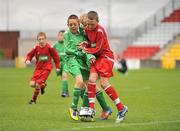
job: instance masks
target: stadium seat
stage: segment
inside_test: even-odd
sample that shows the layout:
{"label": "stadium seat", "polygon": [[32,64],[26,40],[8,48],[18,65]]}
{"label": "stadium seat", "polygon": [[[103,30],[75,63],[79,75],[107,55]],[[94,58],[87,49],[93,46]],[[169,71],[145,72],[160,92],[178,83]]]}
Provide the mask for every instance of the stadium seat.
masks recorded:
{"label": "stadium seat", "polygon": [[180,9],[178,9],[176,10],[169,15],[169,16],[165,18],[160,22],[180,22]]}
{"label": "stadium seat", "polygon": [[170,51],[166,53],[162,58],[162,67],[166,69],[170,69],[174,68],[177,60],[180,60],[180,44],[173,44],[172,48],[169,50]]}
{"label": "stadium seat", "polygon": [[124,49],[123,54],[126,59],[143,59],[141,60],[149,59],[153,56],[154,56],[155,53],[159,51],[160,47],[159,49],[159,46],[148,46],[132,45],[134,46],[129,46],[125,51]]}
{"label": "stadium seat", "polygon": [[166,17],[162,20],[161,19],[161,23],[154,27],[150,30],[149,30],[135,41],[134,40],[133,45],[158,45],[162,48],[168,44],[171,43],[175,36],[178,36],[176,35],[180,34],[180,9],[176,9],[178,10],[173,11],[170,15]]}

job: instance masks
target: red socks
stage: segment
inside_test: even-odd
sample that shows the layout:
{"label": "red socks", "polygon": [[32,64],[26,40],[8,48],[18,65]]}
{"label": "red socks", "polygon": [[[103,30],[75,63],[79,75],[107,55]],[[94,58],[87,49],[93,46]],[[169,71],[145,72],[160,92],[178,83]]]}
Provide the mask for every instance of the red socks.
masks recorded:
{"label": "red socks", "polygon": [[89,104],[90,108],[93,108],[94,109],[95,98],[96,92],[96,83],[92,83],[88,82],[88,92]]}
{"label": "red socks", "polygon": [[[117,93],[114,88],[110,85],[105,88],[104,89],[107,94],[116,105],[118,111],[121,111],[124,107],[122,103],[121,103]],[[96,83],[93,83],[89,82],[88,85],[88,90],[89,104],[90,108],[93,108],[94,109],[95,98],[96,92]]]}
{"label": "red socks", "polygon": [[32,97],[32,100],[35,102],[40,91],[40,89],[39,88],[35,88],[34,93]]}
{"label": "red socks", "polygon": [[105,88],[104,89],[107,94],[116,105],[116,106],[119,112],[120,111],[124,108],[124,107],[122,103],[121,103],[117,93],[113,87],[113,86],[110,85]]}

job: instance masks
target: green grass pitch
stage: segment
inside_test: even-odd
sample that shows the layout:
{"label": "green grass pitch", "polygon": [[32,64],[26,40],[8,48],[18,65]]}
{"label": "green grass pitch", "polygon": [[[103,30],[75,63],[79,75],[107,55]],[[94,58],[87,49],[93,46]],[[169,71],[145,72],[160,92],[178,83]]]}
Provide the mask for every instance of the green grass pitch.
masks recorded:
{"label": "green grass pitch", "polygon": [[[79,130],[84,131],[98,131],[102,130],[111,131],[171,131],[180,130],[180,69],[171,70],[153,69],[145,69],[129,71],[127,75],[120,74],[114,70],[114,76],[111,80],[111,84],[114,85],[119,94],[121,101],[129,107],[129,111],[124,122],[116,125],[115,121],[117,113],[115,106],[104,92],[104,95],[108,104],[113,109],[113,113],[108,120],[103,121],[99,119],[101,113],[101,109],[96,100],[96,122],[76,122],[70,119],[68,112],[68,108],[71,106],[72,97],[68,98],[61,98],[60,94],[61,88],[61,83],[60,78],[57,78],[54,70],[52,71],[50,76],[47,81],[47,87],[44,95],[39,95],[38,100],[36,105],[31,105],[27,104],[31,97],[33,89],[29,87],[28,83],[33,71],[33,68],[20,69],[12,68],[0,68],[0,131],[75,131]],[[72,92],[74,79],[69,75],[68,83],[69,82],[70,95],[72,96]],[[80,99],[79,108],[81,104],[81,100]]]}

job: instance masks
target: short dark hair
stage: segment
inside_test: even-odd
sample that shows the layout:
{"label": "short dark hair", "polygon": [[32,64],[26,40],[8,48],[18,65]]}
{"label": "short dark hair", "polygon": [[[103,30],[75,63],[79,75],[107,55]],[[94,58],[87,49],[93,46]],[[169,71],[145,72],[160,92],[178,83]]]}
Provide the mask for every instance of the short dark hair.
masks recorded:
{"label": "short dark hair", "polygon": [[99,17],[97,12],[95,11],[89,11],[87,15],[88,15],[88,19],[93,20],[95,19],[98,23],[99,21]]}
{"label": "short dark hair", "polygon": [[69,16],[67,21],[68,23],[69,19],[77,19],[79,22],[79,19],[77,15],[73,14]]}
{"label": "short dark hair", "polygon": [[66,30],[61,30],[57,33],[64,33],[65,31]]}

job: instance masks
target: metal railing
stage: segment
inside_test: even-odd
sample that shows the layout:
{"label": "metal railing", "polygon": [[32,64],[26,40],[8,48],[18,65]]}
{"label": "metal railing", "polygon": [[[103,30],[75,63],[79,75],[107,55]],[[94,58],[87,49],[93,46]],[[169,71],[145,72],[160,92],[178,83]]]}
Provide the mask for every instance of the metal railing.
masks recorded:
{"label": "metal railing", "polygon": [[151,16],[146,20],[134,29],[128,34],[127,35],[126,37],[125,35],[124,41],[126,45],[127,46],[132,44],[133,42],[134,41],[143,34],[147,32],[147,31],[160,24],[161,20],[162,20],[166,17],[170,15],[170,13],[174,11],[175,10],[180,8],[180,0],[171,0],[166,4],[167,5],[158,10],[155,14]]}

